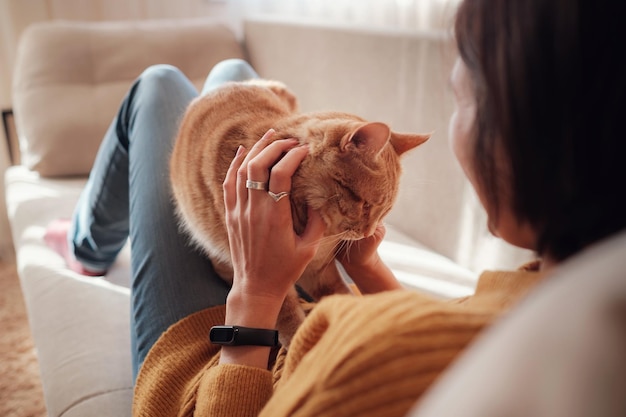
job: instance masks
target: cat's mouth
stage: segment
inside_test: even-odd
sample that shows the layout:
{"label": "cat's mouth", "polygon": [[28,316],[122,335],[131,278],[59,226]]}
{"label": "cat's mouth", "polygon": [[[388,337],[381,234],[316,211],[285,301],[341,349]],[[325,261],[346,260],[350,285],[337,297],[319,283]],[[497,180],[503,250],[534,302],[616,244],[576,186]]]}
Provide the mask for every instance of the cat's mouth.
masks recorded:
{"label": "cat's mouth", "polygon": [[369,224],[364,224],[354,224],[350,227],[345,227],[346,233],[348,237],[348,240],[359,240],[373,236],[375,234],[377,227],[377,223]]}
{"label": "cat's mouth", "polygon": [[340,227],[334,227],[330,226],[326,232],[326,236],[331,237],[335,237],[341,240],[359,240],[364,237],[363,233],[357,231],[350,228],[343,227],[339,226]]}
{"label": "cat's mouth", "polygon": [[363,231],[348,227],[344,227],[339,229],[341,230],[336,234],[340,236],[342,240],[360,240],[368,236],[363,232]]}
{"label": "cat's mouth", "polygon": [[343,238],[343,240],[360,240],[365,237],[364,236],[363,234],[357,232],[347,231]]}
{"label": "cat's mouth", "polygon": [[376,230],[376,226],[365,226],[344,220],[338,224],[333,222],[322,213],[322,217],[327,226],[326,236],[334,236],[342,240],[359,240],[373,235]]}

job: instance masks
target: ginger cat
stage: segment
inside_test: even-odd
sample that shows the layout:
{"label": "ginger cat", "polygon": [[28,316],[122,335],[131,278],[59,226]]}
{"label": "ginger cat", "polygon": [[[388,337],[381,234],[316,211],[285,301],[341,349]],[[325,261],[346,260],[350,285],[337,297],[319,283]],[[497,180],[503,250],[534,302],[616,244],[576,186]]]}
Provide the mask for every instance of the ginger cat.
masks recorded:
{"label": "ginger cat", "polygon": [[[273,139],[296,138],[309,145],[309,153],[293,177],[291,190],[271,190],[275,192],[289,191],[295,232],[301,233],[306,225],[308,205],[319,211],[327,226],[327,232],[315,257],[298,281],[298,285],[315,299],[334,293],[350,293],[333,260],[340,244],[370,236],[391,208],[397,193],[401,168],[399,156],[428,140],[430,135],[394,133],[383,123],[370,123],[355,115],[337,112],[297,113],[297,98],[280,82],[256,79],[244,82],[230,82],[205,96],[195,99],[188,108],[182,121],[171,158],[170,173],[175,202],[182,227],[211,260],[217,273],[227,282],[232,283],[233,274],[226,227],[222,183],[239,144],[248,149],[271,128],[276,129]],[[295,289],[285,299],[277,324],[281,345],[287,346],[305,315]]]}

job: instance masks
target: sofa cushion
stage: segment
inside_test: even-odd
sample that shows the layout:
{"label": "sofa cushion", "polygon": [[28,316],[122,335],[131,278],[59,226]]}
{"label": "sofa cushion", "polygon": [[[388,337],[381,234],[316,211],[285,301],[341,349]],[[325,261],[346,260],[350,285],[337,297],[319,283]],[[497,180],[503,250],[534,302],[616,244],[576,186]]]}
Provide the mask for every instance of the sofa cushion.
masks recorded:
{"label": "sofa cushion", "polygon": [[26,29],[20,41],[16,62],[14,84],[14,108],[16,124],[20,139],[22,163],[44,176],[85,175],[90,171],[100,142],[119,106],[121,100],[135,78],[147,67],[154,64],[172,64],[181,69],[199,87],[211,68],[222,59],[243,57],[241,46],[232,31],[220,24],[200,19],[180,21],[110,22],[96,23],[57,22],[35,24]]}
{"label": "sofa cushion", "polygon": [[[129,415],[132,398],[132,377],[130,353],[129,245],[125,247],[113,267],[105,278],[86,278],[67,269],[62,258],[44,244],[43,237],[46,226],[53,219],[70,216],[85,182],[83,178],[52,179],[44,178],[23,166],[13,166],[5,174],[7,206],[17,257],[18,270],[32,333],[37,352],[48,416],[95,415],[116,417]],[[95,406],[103,402],[111,402],[108,406]]]}
{"label": "sofa cushion", "polygon": [[407,288],[430,294],[439,298],[457,298],[471,295],[474,291],[478,278],[478,274],[453,262],[448,258],[434,251],[418,241],[408,236],[393,226],[387,223],[385,238],[378,248],[380,256],[393,272],[397,279]]}

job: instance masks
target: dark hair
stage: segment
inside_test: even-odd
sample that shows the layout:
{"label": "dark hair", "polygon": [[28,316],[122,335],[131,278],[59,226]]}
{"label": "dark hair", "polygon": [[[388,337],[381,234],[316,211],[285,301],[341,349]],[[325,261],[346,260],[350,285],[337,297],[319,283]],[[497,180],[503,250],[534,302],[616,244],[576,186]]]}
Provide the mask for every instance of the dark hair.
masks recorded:
{"label": "dark hair", "polygon": [[496,208],[509,203],[519,222],[526,222],[538,233],[536,247],[540,255],[548,255],[560,261],[589,245],[622,229],[626,226],[626,149],[626,28],[621,11],[621,2],[612,0],[464,0],[459,7],[455,23],[455,34],[458,50],[473,83],[477,111],[473,132],[473,158],[475,175],[489,204]]}

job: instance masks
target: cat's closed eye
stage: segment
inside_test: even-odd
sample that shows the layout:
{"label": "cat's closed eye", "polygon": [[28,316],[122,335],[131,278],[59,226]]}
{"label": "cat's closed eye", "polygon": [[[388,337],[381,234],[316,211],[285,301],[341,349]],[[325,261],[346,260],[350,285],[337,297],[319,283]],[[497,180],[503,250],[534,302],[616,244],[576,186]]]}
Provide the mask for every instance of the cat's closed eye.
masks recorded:
{"label": "cat's closed eye", "polygon": [[354,211],[354,207],[370,205],[367,203],[349,187],[343,184],[338,180],[334,180],[338,187],[337,195],[339,202],[339,206],[341,213],[347,215]]}

